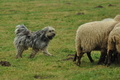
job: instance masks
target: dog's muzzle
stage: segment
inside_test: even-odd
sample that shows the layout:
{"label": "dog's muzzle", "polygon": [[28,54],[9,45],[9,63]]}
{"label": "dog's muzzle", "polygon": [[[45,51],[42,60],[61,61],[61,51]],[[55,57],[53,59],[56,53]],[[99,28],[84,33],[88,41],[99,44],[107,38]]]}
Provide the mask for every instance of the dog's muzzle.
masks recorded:
{"label": "dog's muzzle", "polygon": [[53,39],[56,34],[54,33],[53,32],[51,36],[48,36],[48,37],[50,40]]}

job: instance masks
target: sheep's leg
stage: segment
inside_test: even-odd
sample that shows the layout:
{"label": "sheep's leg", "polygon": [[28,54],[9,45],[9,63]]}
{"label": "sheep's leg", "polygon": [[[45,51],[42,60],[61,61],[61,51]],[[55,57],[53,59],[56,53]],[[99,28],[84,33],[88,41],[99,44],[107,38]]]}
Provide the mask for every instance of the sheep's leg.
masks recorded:
{"label": "sheep's leg", "polygon": [[117,54],[118,60],[119,65],[120,63],[120,53]]}
{"label": "sheep's leg", "polygon": [[108,61],[108,55],[105,59],[105,60],[103,64],[104,65],[106,65]]}
{"label": "sheep's leg", "polygon": [[[77,38],[76,41],[76,48],[77,56],[78,62],[77,60],[77,65],[80,66],[81,62],[81,58],[83,55],[82,49],[79,38]],[[74,59],[75,61],[76,58],[76,54]]]}
{"label": "sheep's leg", "polygon": [[73,62],[76,61],[77,55],[77,53],[75,53],[74,57]]}
{"label": "sheep's leg", "polygon": [[118,58],[118,52],[116,51],[113,53],[111,54],[113,54],[112,57],[111,61],[112,63],[116,61],[117,58],[118,60],[117,56]]}
{"label": "sheep's leg", "polygon": [[[78,62],[77,60],[77,64],[79,67],[81,63],[81,59],[83,55],[83,54],[79,49],[77,52],[77,56]],[[75,56],[76,56],[76,55],[75,54]]]}
{"label": "sheep's leg", "polygon": [[80,56],[78,56],[78,60],[77,64],[79,67],[81,63],[80,60]]}
{"label": "sheep's leg", "polygon": [[77,64],[79,67],[81,63],[81,59],[83,55],[83,53],[80,53],[78,57],[78,61]]}
{"label": "sheep's leg", "polygon": [[111,59],[113,51],[111,50],[109,50],[107,54],[108,62],[107,61],[107,66],[110,66],[111,62]]}
{"label": "sheep's leg", "polygon": [[34,58],[34,57],[39,50],[35,49],[32,49],[32,52],[29,58]]}
{"label": "sheep's leg", "polygon": [[105,61],[105,59],[106,53],[101,53],[100,60],[99,58],[98,64],[100,64]]}
{"label": "sheep's leg", "polygon": [[[106,64],[108,65],[108,64],[111,64],[111,62],[114,62],[115,61],[115,54],[117,53],[111,50],[110,51],[108,50],[108,52],[104,62],[105,66]],[[111,55],[114,54],[114,55]],[[114,52],[114,53],[113,53]]]}
{"label": "sheep's leg", "polygon": [[102,49],[101,52],[100,58],[98,62],[98,64],[100,64],[105,61],[105,58],[107,54],[107,49]]}
{"label": "sheep's leg", "polygon": [[22,54],[24,50],[24,48],[22,47],[18,47],[20,48],[17,48],[16,58],[22,58]]}
{"label": "sheep's leg", "polygon": [[91,63],[94,62],[94,61],[91,56],[91,52],[87,52],[87,55]]}

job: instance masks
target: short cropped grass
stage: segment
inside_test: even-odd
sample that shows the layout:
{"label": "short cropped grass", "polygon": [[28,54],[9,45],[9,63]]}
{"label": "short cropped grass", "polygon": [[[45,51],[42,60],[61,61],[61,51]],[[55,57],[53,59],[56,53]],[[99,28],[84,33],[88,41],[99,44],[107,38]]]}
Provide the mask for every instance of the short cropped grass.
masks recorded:
{"label": "short cropped grass", "polygon": [[[68,57],[73,58],[73,56],[67,56],[70,54],[75,54],[75,36],[77,28],[82,24],[88,22],[99,20],[101,20],[105,18],[112,18],[119,14],[120,14],[120,1],[118,0],[0,0],[0,61],[7,61],[11,63],[11,66],[8,67],[0,66],[0,80],[119,80],[120,76],[119,65],[115,64],[113,64],[109,67],[108,67],[101,65],[97,65],[97,61],[98,61],[100,55],[100,51],[96,51],[92,52],[92,56],[95,61],[94,63],[90,63],[89,59],[87,57],[85,53],[82,59],[82,63],[80,67],[76,66],[75,63],[73,63],[72,59],[65,60],[63,59],[70,58]],[[19,24],[24,24],[27,26],[29,30],[34,31],[39,30],[47,26],[53,26],[56,30],[57,35],[55,37],[50,43],[49,48],[49,52],[54,55],[54,57],[48,56],[43,55],[42,53],[38,53],[32,60],[28,58],[31,52],[31,48],[23,53],[23,58],[19,59],[15,59],[15,48],[13,44],[13,41],[15,36],[14,32],[15,28],[15,26]],[[98,7],[101,6],[103,7]]]}

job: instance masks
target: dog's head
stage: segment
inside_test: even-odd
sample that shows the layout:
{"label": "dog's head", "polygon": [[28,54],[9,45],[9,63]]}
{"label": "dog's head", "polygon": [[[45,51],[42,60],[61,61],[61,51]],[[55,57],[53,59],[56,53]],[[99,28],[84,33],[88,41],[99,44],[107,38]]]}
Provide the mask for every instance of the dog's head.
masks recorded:
{"label": "dog's head", "polygon": [[54,36],[56,35],[55,30],[53,27],[48,26],[48,27],[43,28],[42,31],[44,32],[45,36],[46,37],[50,39],[50,40],[53,39]]}

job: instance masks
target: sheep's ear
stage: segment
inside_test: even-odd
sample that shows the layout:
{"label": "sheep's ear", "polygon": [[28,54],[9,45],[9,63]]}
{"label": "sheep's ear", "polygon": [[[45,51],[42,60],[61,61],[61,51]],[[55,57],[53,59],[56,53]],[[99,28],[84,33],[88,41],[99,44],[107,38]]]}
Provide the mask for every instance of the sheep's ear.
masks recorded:
{"label": "sheep's ear", "polygon": [[119,28],[120,27],[120,23],[119,23],[114,26]]}
{"label": "sheep's ear", "polygon": [[114,20],[119,21],[120,21],[120,15],[116,15],[114,19]]}

